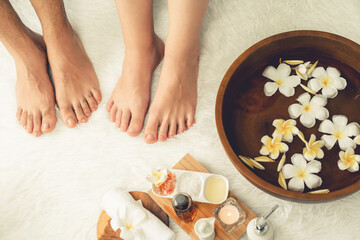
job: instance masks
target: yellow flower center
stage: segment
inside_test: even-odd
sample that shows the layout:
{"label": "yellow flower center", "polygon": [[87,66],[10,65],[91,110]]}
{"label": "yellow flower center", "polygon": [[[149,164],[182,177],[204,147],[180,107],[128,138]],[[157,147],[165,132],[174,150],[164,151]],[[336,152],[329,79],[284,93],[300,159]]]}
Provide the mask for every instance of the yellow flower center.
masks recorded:
{"label": "yellow flower center", "polygon": [[311,106],[309,104],[304,106],[304,110],[305,112],[309,112],[311,110]]}
{"label": "yellow flower center", "polygon": [[334,137],[337,139],[342,139],[343,137],[343,135],[341,131],[338,131],[334,133]]}
{"label": "yellow flower center", "polygon": [[298,177],[302,179],[304,179],[306,176],[306,174],[304,170],[299,170],[297,173]]}
{"label": "yellow flower center", "polygon": [[133,228],[133,226],[131,222],[129,224],[129,222],[125,224],[125,228],[129,230]]}
{"label": "yellow flower center", "polygon": [[278,86],[281,86],[283,83],[283,81],[281,80],[277,80],[275,81]]}
{"label": "yellow flower center", "polygon": [[322,85],[326,87],[327,87],[332,84],[331,83],[331,82],[329,78],[328,77],[324,77],[323,79],[322,77],[321,84]]}
{"label": "yellow flower center", "polygon": [[353,166],[355,162],[355,160],[354,155],[346,154],[345,154],[343,158],[343,160],[345,163],[345,165],[349,166]]}

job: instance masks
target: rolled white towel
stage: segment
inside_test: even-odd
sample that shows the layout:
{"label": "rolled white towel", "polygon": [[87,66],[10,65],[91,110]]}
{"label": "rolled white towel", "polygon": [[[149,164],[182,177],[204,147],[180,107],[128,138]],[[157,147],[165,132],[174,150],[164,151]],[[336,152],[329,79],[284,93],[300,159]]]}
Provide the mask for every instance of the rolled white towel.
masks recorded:
{"label": "rolled white towel", "polygon": [[123,191],[119,189],[115,189],[108,192],[103,196],[102,207],[111,219],[111,225],[114,231],[116,231],[120,228],[121,232],[120,237],[126,240],[171,240],[175,239],[175,233],[160,220],[150,212],[142,206],[141,200],[135,201],[127,191]]}

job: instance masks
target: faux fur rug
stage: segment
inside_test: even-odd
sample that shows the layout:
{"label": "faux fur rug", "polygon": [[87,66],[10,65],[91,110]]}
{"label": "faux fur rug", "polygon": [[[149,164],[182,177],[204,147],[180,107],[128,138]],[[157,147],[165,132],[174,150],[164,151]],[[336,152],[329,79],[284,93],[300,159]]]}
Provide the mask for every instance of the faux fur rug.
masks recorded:
{"label": "faux fur rug", "polygon": [[[360,44],[360,0],[315,0],[211,0],[202,33],[197,113],[195,127],[168,142],[145,145],[142,135],[132,138],[121,132],[108,120],[105,105],[121,72],[124,50],[120,25],[115,7],[114,1],[88,0],[66,1],[65,3],[69,19],[78,33],[96,69],[104,99],[98,110],[87,124],[82,124],[74,129],[69,129],[59,120],[53,132],[37,138],[28,135],[16,121],[15,85],[16,77],[14,62],[4,47],[0,46],[0,227],[0,239],[9,240],[29,239],[33,240],[96,239],[96,222],[101,211],[100,205],[103,194],[110,189],[120,186],[129,190],[146,190],[145,175],[155,167],[172,167],[185,153],[190,153],[212,172],[225,175],[230,181],[232,191],[258,215],[265,214],[276,202],[280,207],[271,218],[276,232],[276,239],[359,239],[360,203],[360,191],[336,201],[319,204],[302,204],[280,200],[261,191],[248,182],[235,168],[225,154],[218,137],[215,125],[214,109],[217,90],[221,80],[231,63],[246,49],[263,38],[285,31],[301,29],[321,30],[339,34]],[[29,2],[24,0],[12,0],[13,4],[23,21],[35,31],[41,32],[40,24]],[[162,39],[166,38],[168,23],[167,1],[156,0],[154,4],[155,24],[156,31]],[[177,234],[177,239],[190,239],[172,220],[171,227]],[[161,65],[154,74],[153,93],[156,89]]]}

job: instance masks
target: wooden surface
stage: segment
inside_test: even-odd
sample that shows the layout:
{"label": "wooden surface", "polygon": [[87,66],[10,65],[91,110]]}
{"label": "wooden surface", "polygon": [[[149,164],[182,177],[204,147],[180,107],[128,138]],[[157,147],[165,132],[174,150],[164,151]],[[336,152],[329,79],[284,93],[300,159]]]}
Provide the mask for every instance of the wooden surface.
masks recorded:
{"label": "wooden surface", "polygon": [[[194,226],[197,220],[201,218],[208,218],[213,216],[212,210],[219,204],[214,204],[202,203],[196,202],[197,214],[192,222],[186,223],[180,220],[173,209],[171,203],[171,199],[158,197],[153,194],[151,190],[148,191],[150,195],[164,211],[182,227],[193,239],[199,239],[196,234],[194,230]],[[238,200],[239,205],[243,208],[246,214],[246,219],[244,223],[239,226],[230,233],[226,233],[223,229],[218,221],[215,222],[216,239],[221,240],[236,240],[240,238],[246,231],[246,227],[250,220],[256,217],[256,216],[248,207]],[[209,172],[189,154],[187,154],[172,168],[176,169],[203,172]],[[230,191],[229,196],[237,199]]]}
{"label": "wooden surface", "polygon": [[[264,85],[268,80],[261,75],[267,65],[279,66],[279,58],[286,59],[298,59],[312,62],[319,60],[319,66],[333,66],[340,70],[343,77],[347,80],[348,84],[345,90],[341,90],[336,98],[329,100],[326,106],[330,113],[330,120],[332,115],[341,114],[347,116],[350,122],[360,122],[360,46],[353,42],[340,36],[328,33],[315,31],[294,31],[276,35],[263,40],[246,50],[231,66],[225,75],[219,88],[216,103],[216,122],[219,136],[226,152],[237,169],[251,182],[258,187],[276,196],[294,200],[316,201],[333,199],[352,193],[360,188],[360,176],[359,172],[352,173],[339,170],[337,165],[339,149],[338,144],[329,152],[324,146],[325,157],[321,161],[323,167],[319,175],[323,180],[321,188],[329,188],[331,192],[327,194],[316,195],[283,190],[277,182],[278,176],[276,169],[277,163],[264,163],[266,170],[251,170],[238,159],[238,155],[257,157],[262,144],[260,140],[263,135],[271,135],[274,130],[271,122],[277,118],[289,119],[288,106],[296,102],[296,98],[305,91],[298,86],[295,90],[295,95],[288,99],[278,92],[267,98],[264,93]],[[297,125],[308,141],[311,134],[315,134],[318,140],[323,134],[318,132],[319,123],[318,119],[315,127],[308,129],[303,127],[298,118]],[[303,143],[295,136],[294,142],[289,145],[290,149],[288,153],[286,162],[290,163],[290,157],[295,153],[302,153]],[[358,146],[355,153],[360,154],[360,150]],[[302,80],[303,85],[308,83]],[[305,192],[310,190],[305,188]]]}
{"label": "wooden surface", "polygon": [[[152,213],[168,226],[169,226],[169,220],[168,216],[154,201],[147,193],[143,192],[133,191],[134,192],[130,192],[130,193],[135,200],[141,200],[144,207]],[[111,218],[107,215],[105,211],[103,210],[100,215],[97,225],[97,238],[100,240],[120,240],[120,229],[115,232],[112,228],[110,224],[110,222]]]}

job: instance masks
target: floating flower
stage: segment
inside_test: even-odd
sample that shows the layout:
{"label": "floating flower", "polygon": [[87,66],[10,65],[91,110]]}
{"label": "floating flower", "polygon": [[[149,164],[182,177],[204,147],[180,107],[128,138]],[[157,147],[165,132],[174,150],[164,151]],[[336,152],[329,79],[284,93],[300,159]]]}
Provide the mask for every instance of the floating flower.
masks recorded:
{"label": "floating flower", "polygon": [[355,155],[354,150],[354,149],[350,147],[351,148],[347,148],[345,152],[344,151],[340,151],[339,154],[340,159],[338,161],[338,166],[340,170],[346,170],[346,169],[351,172],[355,172],[359,170],[360,156],[360,155]]}
{"label": "floating flower", "polygon": [[144,233],[142,227],[141,229],[141,224],[146,218],[146,212],[140,208],[132,207],[123,207],[125,208],[120,208],[118,209],[116,217],[112,218],[111,222],[110,223],[114,231],[116,231],[120,228],[121,232],[120,234],[120,238],[128,240],[131,240],[144,239]]}
{"label": "floating flower", "polygon": [[321,95],[316,95],[311,99],[310,93],[303,93],[296,99],[300,104],[297,103],[290,105],[288,109],[290,117],[295,119],[300,116],[300,121],[305,127],[310,128],[315,125],[315,119],[323,120],[329,117],[329,111],[324,107],[327,103],[327,99]]}
{"label": "floating flower", "polygon": [[277,159],[281,151],[281,153],[288,151],[288,145],[282,142],[281,141],[282,137],[278,135],[273,138],[270,138],[270,137],[266,135],[261,138],[261,142],[264,144],[261,149],[260,152],[261,155],[268,155],[273,159]]}
{"label": "floating flower", "polygon": [[294,95],[295,94],[295,90],[294,88],[299,85],[301,81],[299,77],[294,75],[290,77],[291,69],[289,65],[282,63],[276,69],[272,66],[268,66],[264,71],[262,74],[265,77],[270,79],[274,81],[275,82],[267,82],[264,87],[264,91],[266,96],[272,96],[279,88],[279,90],[284,96],[289,97]]}
{"label": "floating flower", "polygon": [[313,160],[308,163],[301,154],[294,154],[291,158],[292,164],[285,164],[282,169],[282,172],[285,179],[290,179],[288,185],[289,189],[294,191],[303,192],[304,188],[304,182],[308,188],[311,189],[319,187],[322,183],[322,179],[318,176],[314,174],[320,172],[321,168],[321,162],[317,161],[318,160]]}
{"label": "floating flower", "polygon": [[321,140],[324,140],[326,148],[330,150],[335,144],[338,140],[339,145],[342,150],[346,150],[349,147],[355,148],[356,146],[355,142],[350,137],[360,135],[360,125],[354,122],[347,124],[348,120],[346,116],[342,115],[334,115],[331,121],[327,119],[322,122],[319,127],[320,132],[329,134],[331,135],[323,135]]}
{"label": "floating flower", "polygon": [[164,183],[167,179],[168,177],[168,173],[167,169],[163,169],[159,170],[157,169],[153,169],[151,175],[147,176],[147,180],[153,184],[157,187],[158,187]]}
{"label": "floating flower", "polygon": [[346,80],[342,77],[340,77],[340,71],[333,67],[328,67],[326,70],[322,67],[318,67],[313,71],[312,76],[315,77],[308,82],[308,87],[316,92],[318,92],[321,88],[322,90],[322,95],[323,95],[327,98],[333,98],[337,96],[338,92],[338,90],[343,90],[347,85],[347,84]]}
{"label": "floating flower", "polygon": [[358,145],[360,145],[360,135],[354,138],[354,142]]}
{"label": "floating flower", "polygon": [[316,159],[314,158],[321,159],[324,157],[324,153],[322,149],[321,149],[324,145],[325,144],[323,140],[316,141],[316,136],[313,134],[312,134],[308,143],[306,143],[306,147],[304,148],[303,149],[303,154],[306,160],[310,161]]}
{"label": "floating flower", "polygon": [[273,134],[273,136],[277,135],[282,136],[282,139],[290,143],[293,141],[293,135],[297,135],[299,131],[299,130],[296,126],[296,121],[292,119],[286,120],[286,121],[282,119],[275,119],[273,122],[273,126],[276,128]]}
{"label": "floating flower", "polygon": [[302,79],[304,80],[308,80],[308,76],[307,72],[308,70],[311,66],[310,61],[308,61],[308,62],[300,64],[295,68],[295,71],[297,75],[298,76]]}

